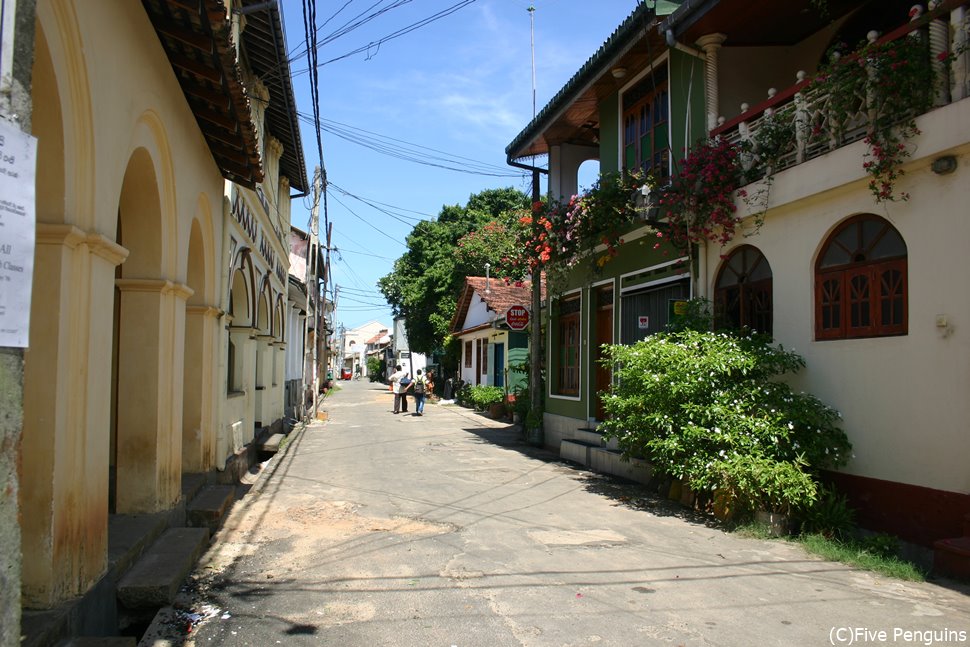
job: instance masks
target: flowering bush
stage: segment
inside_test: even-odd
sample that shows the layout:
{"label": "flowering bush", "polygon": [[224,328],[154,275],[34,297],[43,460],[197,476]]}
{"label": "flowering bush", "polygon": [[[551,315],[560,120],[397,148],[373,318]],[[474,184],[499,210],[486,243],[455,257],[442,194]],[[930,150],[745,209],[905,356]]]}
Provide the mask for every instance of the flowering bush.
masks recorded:
{"label": "flowering bush", "polygon": [[516,220],[511,219],[507,222],[492,221],[480,228],[465,235],[457,242],[456,257],[463,266],[469,268],[483,268],[486,263],[490,264],[495,277],[511,280],[521,278],[529,270],[529,265],[521,247],[522,227]]}
{"label": "flowering bush", "polygon": [[[518,245],[525,255],[525,263],[533,270],[541,266],[546,269],[548,283],[553,290],[563,283],[569,273],[584,259],[592,260],[594,267],[601,267],[618,254],[618,248],[625,242],[622,237],[637,220],[638,214],[635,198],[644,181],[642,175],[634,173],[609,173],[601,176],[588,191],[571,197],[566,203],[547,201],[533,203],[531,214],[522,214],[518,221],[521,238]],[[595,252],[601,244],[605,250],[597,256]]]}
{"label": "flowering bush", "polygon": [[865,114],[867,151],[863,167],[870,176],[869,188],[877,202],[909,199],[908,193],[895,193],[895,184],[903,173],[901,166],[911,154],[905,142],[919,133],[914,118],[931,107],[934,85],[939,82],[929,61],[927,46],[915,33],[890,42],[865,43],[849,56],[843,57],[838,47],[829,56],[829,62],[814,78],[811,85],[830,95],[829,113],[830,129],[840,139],[852,115],[861,112]]}
{"label": "flowering bush", "polygon": [[609,437],[616,437],[625,453],[646,457],[660,473],[680,479],[696,490],[717,491],[730,498],[734,509],[785,511],[810,506],[815,499],[817,470],[844,465],[850,456],[850,443],[839,425],[839,414],[810,394],[795,392],[777,377],[803,368],[804,360],[796,354],[773,345],[767,336],[718,333],[686,329],[654,335],[631,346],[608,346],[604,362],[613,368],[615,379],[604,405],[609,417],[602,425]]}
{"label": "flowering bush", "polygon": [[681,162],[680,171],[672,180],[670,184],[661,190],[660,203],[670,224],[667,235],[674,246],[683,250],[705,239],[723,245],[732,240],[739,221],[736,214],[735,192],[742,181],[742,169],[739,157],[739,147],[724,139],[717,138],[700,143],[694,147]]}

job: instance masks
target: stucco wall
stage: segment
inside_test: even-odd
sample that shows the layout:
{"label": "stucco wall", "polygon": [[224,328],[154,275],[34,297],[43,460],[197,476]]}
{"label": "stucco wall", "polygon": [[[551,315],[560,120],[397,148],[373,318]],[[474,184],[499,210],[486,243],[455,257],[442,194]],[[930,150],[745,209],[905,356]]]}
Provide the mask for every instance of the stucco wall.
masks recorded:
{"label": "stucco wall", "polygon": [[[855,457],[845,469],[848,473],[955,492],[970,493],[970,437],[965,429],[970,410],[970,303],[965,296],[970,272],[966,257],[966,242],[970,237],[967,201],[970,182],[970,99],[921,116],[918,125],[923,134],[911,143],[916,153],[897,189],[911,194],[910,201],[875,204],[862,171],[864,144],[858,143],[779,174],[772,192],[772,209],[758,235],[734,241],[755,245],[764,253],[773,271],[774,332],[778,342],[804,356],[808,366],[795,381],[797,387],[813,393],[843,413],[844,427],[854,446]],[[814,342],[814,262],[827,234],[844,219],[857,213],[873,213],[888,220],[900,232],[908,247],[908,335],[895,337]],[[957,154],[959,169],[948,175],[935,175],[928,166],[939,154]],[[709,286],[715,279],[722,249],[707,249],[711,273],[704,282]],[[950,328],[937,327],[937,315],[944,315]]]}

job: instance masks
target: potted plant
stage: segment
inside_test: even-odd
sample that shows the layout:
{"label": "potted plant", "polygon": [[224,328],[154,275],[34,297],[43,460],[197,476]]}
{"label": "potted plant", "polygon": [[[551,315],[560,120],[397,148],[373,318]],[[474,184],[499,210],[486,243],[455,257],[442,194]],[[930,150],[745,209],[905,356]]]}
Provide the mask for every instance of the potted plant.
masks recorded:
{"label": "potted plant", "polygon": [[766,525],[774,536],[788,535],[790,528],[790,516],[793,510],[809,506],[815,501],[817,494],[817,485],[809,473],[805,470],[806,464],[803,458],[799,457],[792,461],[780,460],[758,455],[736,455],[722,462],[720,469],[723,490],[730,493],[730,498],[737,505],[753,511],[755,520]]}

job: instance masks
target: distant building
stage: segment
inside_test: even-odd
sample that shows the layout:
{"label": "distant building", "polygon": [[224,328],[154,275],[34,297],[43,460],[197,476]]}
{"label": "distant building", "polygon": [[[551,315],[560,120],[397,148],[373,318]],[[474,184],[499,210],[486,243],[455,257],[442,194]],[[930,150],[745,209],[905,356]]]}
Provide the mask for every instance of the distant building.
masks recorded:
{"label": "distant building", "polygon": [[482,384],[507,388],[510,393],[527,384],[527,373],[524,369],[528,354],[529,336],[527,331],[510,330],[506,323],[506,312],[515,305],[530,309],[532,282],[528,280],[508,284],[504,281],[479,277],[467,277],[451,323],[452,334],[460,342],[462,350],[459,371],[460,380],[467,384],[477,385]]}

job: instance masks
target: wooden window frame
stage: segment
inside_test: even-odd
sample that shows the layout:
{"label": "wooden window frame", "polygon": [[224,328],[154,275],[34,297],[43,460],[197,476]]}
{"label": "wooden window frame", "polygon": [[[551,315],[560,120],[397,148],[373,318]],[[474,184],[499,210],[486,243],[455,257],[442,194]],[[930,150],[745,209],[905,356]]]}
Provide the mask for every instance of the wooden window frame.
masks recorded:
{"label": "wooden window frame", "polygon": [[465,368],[472,368],[473,366],[472,356],[473,350],[473,345],[471,340],[466,340],[464,346],[464,361],[463,363]]}
{"label": "wooden window frame", "polygon": [[[715,281],[714,295],[715,317],[719,326],[724,324],[728,308],[735,309],[735,303],[729,303],[729,297],[732,291],[737,291],[736,306],[738,327],[742,329],[747,328],[773,335],[773,274],[770,265],[761,250],[752,245],[741,245],[730,252],[718,271]],[[749,276],[762,262],[767,269],[769,277],[751,281]],[[737,276],[737,282],[722,286],[722,280],[730,272]],[[737,272],[732,266],[732,262],[741,255],[742,272]],[[767,305],[758,310],[759,295]],[[733,326],[734,317],[729,318]]]}
{"label": "wooden window frame", "polygon": [[580,354],[582,346],[581,339],[581,303],[580,298],[578,294],[560,302],[560,309],[563,304],[569,304],[571,309],[575,301],[576,309],[565,314],[560,313],[557,321],[558,343],[558,353],[556,357],[556,378],[554,395],[574,397],[579,396],[581,358]]}
{"label": "wooden window frame", "polygon": [[[815,270],[815,337],[817,341],[897,336],[908,334],[908,254],[905,250],[905,242],[897,230],[886,219],[873,215],[862,215],[850,219],[843,223],[830,234],[820,252]],[[849,227],[857,227],[860,252],[849,262],[822,268],[821,263],[835,239]],[[887,234],[897,236],[904,247],[904,254],[891,257],[867,258],[865,252],[873,248],[876,242]],[[871,241],[865,238],[865,229],[860,223],[875,222],[881,225],[877,233],[871,236]],[[890,283],[884,282],[885,276],[895,274],[895,280]],[[897,305],[900,313],[898,318],[892,315]]]}
{"label": "wooden window frame", "polygon": [[[621,120],[622,160],[624,170],[629,171],[639,170],[648,173],[652,173],[662,185],[670,178],[671,145],[670,140],[669,87],[666,69],[653,71],[636,85],[624,94]],[[662,131],[666,145],[657,150],[658,133]],[[649,152],[643,142],[649,140]],[[630,159],[630,150],[632,146],[632,159]]]}

